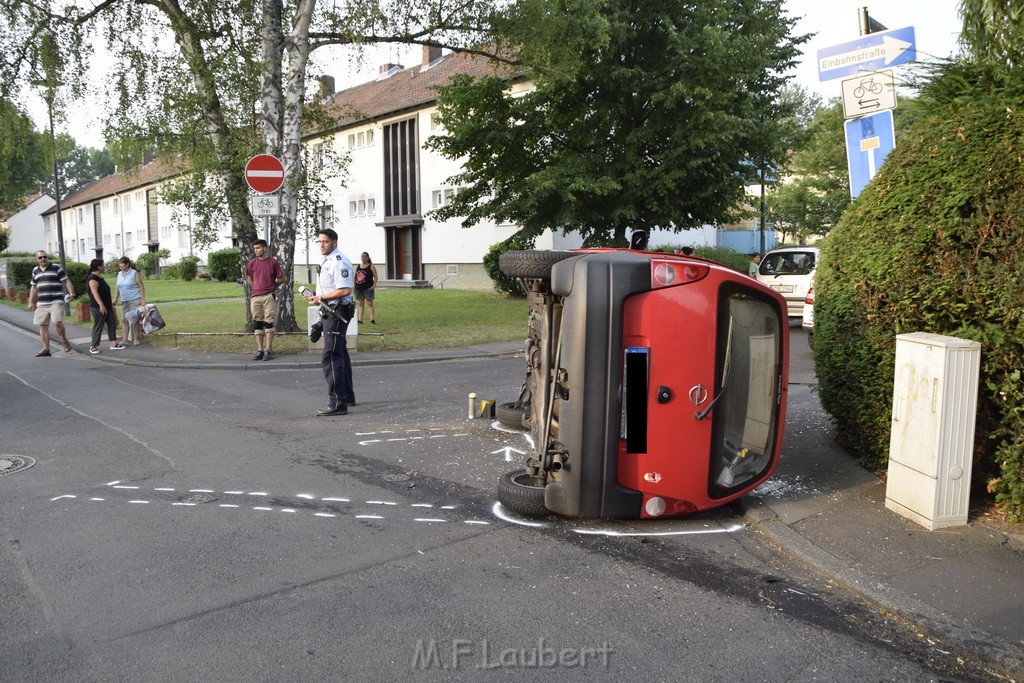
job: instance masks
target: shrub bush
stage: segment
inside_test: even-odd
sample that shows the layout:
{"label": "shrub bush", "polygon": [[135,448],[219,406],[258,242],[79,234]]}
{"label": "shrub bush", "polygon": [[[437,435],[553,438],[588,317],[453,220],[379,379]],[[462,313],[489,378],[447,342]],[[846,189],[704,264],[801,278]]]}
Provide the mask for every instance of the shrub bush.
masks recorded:
{"label": "shrub bush", "polygon": [[956,62],[948,66],[921,94],[922,117],[906,132],[873,181],[824,241],[817,275],[814,355],[823,406],[834,416],[840,441],[869,467],[881,468],[888,459],[896,334],[922,331],[976,340],[983,344],[975,448],[974,482],[985,482],[1013,520],[1024,520],[1024,386],[1020,380],[1024,360],[1024,291],[1019,282],[1024,266],[1024,166],[1019,162],[1024,133],[1024,82],[995,68]]}
{"label": "shrub bush", "polygon": [[181,279],[188,281],[192,281],[197,277],[199,258],[194,256],[185,256],[179,261],[178,268]]}
{"label": "shrub bush", "polygon": [[181,279],[180,274],[180,268],[178,263],[166,265],[161,267],[160,275],[160,279],[167,280],[177,280]]}
{"label": "shrub bush", "polygon": [[31,274],[36,265],[34,258],[31,260],[12,260],[8,262],[8,272],[11,285],[16,288],[29,289],[31,282]]}
{"label": "shrub bush", "polygon": [[136,260],[135,266],[137,271],[141,273],[144,277],[149,277],[155,275],[159,266],[160,259],[166,259],[170,257],[170,251],[167,249],[161,249],[157,252],[147,252],[140,255]]}
{"label": "shrub bush", "polygon": [[208,272],[211,278],[220,281],[236,280],[240,275],[240,266],[239,264],[240,252],[239,248],[235,247],[210,253],[207,258]]}
{"label": "shrub bush", "polygon": [[522,236],[519,232],[503,241],[492,245],[483,259],[483,265],[485,270],[494,282],[494,287],[497,292],[515,296],[525,296],[526,293],[518,279],[504,275],[500,270],[499,263],[500,256],[508,250],[525,250],[532,249],[534,244],[534,238]]}

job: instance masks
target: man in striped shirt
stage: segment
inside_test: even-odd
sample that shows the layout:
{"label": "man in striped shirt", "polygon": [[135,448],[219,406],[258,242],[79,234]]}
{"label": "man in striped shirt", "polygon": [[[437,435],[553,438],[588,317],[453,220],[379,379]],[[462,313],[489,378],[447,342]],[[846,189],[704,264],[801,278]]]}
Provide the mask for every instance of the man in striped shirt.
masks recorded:
{"label": "man in striped shirt", "polygon": [[63,320],[65,304],[75,296],[73,286],[64,269],[50,262],[45,251],[36,252],[37,265],[32,272],[28,309],[34,311],[33,323],[39,326],[42,350],[35,355],[39,357],[51,357],[49,325],[52,320],[66,352],[71,352],[72,348],[66,336]]}

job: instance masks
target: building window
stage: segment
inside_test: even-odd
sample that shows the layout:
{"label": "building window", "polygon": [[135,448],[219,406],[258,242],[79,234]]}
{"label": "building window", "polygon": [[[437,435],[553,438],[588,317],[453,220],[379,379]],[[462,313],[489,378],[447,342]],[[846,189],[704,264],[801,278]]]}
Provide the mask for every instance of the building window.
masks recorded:
{"label": "building window", "polygon": [[366,136],[365,132],[359,132],[357,135],[357,145],[361,148],[366,146]]}
{"label": "building window", "polygon": [[458,264],[447,264],[447,275],[451,276],[455,276],[459,274],[459,268]]}
{"label": "building window", "polygon": [[334,213],[332,205],[325,205],[320,208],[320,228],[334,227],[333,224]]}
{"label": "building window", "polygon": [[119,234],[115,234],[114,237],[114,247],[116,251],[120,251],[121,249],[121,235]]}
{"label": "building window", "polygon": [[353,150],[356,146],[356,138],[355,134],[349,134],[347,137],[348,148]]}
{"label": "building window", "polygon": [[440,208],[442,205],[442,200],[443,196],[441,190],[436,190],[432,192],[432,208]]}
{"label": "building window", "polygon": [[77,215],[79,225],[84,223],[84,209],[82,208],[78,208],[77,211]]}
{"label": "building window", "polygon": [[439,114],[435,112],[430,115],[430,131],[436,131],[443,128],[441,123]]}
{"label": "building window", "polygon": [[136,238],[141,242],[145,241],[146,234],[146,230],[138,230],[136,233]]}
{"label": "building window", "polygon": [[104,245],[108,245],[109,246],[111,242],[111,236],[109,233],[104,235],[103,240]]}
{"label": "building window", "polygon": [[123,198],[124,210],[126,214],[131,212],[131,195],[127,195]]}
{"label": "building window", "polygon": [[356,217],[358,214],[358,208],[357,201],[354,200],[349,202],[349,217]]}
{"label": "building window", "polygon": [[119,208],[120,202],[119,198],[115,198],[111,200],[112,206],[113,215],[118,217],[119,213]]}
{"label": "building window", "polygon": [[367,201],[367,215],[375,215],[375,198],[369,198],[365,201]]}
{"label": "building window", "polygon": [[358,215],[362,216],[366,216],[366,199],[362,199],[358,201]]}

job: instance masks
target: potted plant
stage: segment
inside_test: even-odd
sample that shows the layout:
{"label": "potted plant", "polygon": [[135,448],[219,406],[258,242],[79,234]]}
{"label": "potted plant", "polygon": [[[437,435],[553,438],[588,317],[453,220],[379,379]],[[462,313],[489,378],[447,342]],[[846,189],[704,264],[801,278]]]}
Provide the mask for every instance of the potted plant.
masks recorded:
{"label": "potted plant", "polygon": [[74,307],[77,314],[77,319],[79,323],[91,323],[90,299],[89,299],[88,295],[82,295],[73,300]]}

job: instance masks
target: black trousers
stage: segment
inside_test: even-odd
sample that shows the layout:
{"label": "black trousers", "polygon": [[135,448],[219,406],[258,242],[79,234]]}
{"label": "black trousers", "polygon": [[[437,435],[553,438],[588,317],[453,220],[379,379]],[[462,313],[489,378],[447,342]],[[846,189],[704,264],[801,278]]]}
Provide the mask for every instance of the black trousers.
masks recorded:
{"label": "black trousers", "polygon": [[333,410],[348,403],[355,403],[350,357],[347,349],[346,338],[346,331],[347,325],[325,315],[323,322],[323,344],[322,367],[328,388],[328,407]]}
{"label": "black trousers", "polygon": [[99,307],[90,307],[93,324],[91,336],[91,347],[99,347],[104,325],[107,327],[109,341],[113,342],[117,340],[117,320],[112,308],[108,307],[105,315],[101,314]]}

